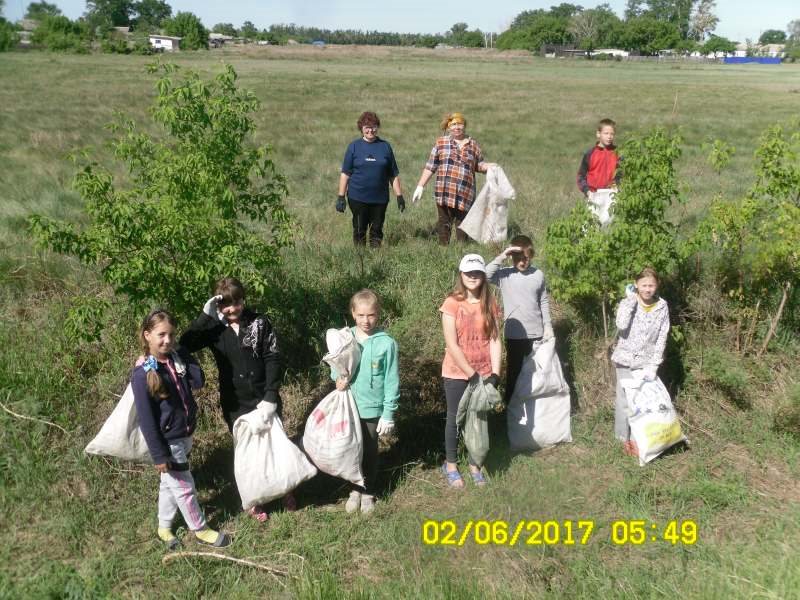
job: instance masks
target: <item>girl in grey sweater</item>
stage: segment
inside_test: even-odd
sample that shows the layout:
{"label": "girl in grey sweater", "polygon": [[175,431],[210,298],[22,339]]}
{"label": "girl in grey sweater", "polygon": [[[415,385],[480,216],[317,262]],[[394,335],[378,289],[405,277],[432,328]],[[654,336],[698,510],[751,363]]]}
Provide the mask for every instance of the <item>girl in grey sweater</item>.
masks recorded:
{"label": "girl in grey sweater", "polygon": [[657,369],[662,361],[670,326],[668,306],[665,300],[657,296],[659,281],[658,275],[654,269],[647,267],[635,277],[635,286],[629,284],[626,290],[626,298],[621,301],[617,311],[616,324],[618,331],[618,341],[611,358],[616,370],[615,436],[624,443],[625,452],[634,456],[638,455],[638,450],[631,439],[627,413],[627,400],[620,381],[632,377],[631,370],[642,370],[642,379],[651,381],[657,378]]}

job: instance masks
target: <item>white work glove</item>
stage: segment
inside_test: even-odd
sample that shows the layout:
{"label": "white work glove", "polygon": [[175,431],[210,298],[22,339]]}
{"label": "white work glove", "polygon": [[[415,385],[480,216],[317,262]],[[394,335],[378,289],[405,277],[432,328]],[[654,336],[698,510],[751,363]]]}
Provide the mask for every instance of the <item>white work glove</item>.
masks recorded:
{"label": "white work glove", "polygon": [[276,413],[277,409],[277,404],[273,402],[265,401],[261,401],[258,406],[262,412],[265,420],[271,418]]}
{"label": "white work glove", "polygon": [[412,202],[415,203],[419,201],[422,197],[423,196],[424,188],[423,186],[418,185],[415,190],[412,197]]}
{"label": "white work glove", "polygon": [[218,320],[224,323],[224,315],[219,311],[218,306],[218,302],[224,297],[221,295],[217,295],[212,297],[207,300],[203,307],[203,312],[210,317]]}
{"label": "white work glove", "polygon": [[642,371],[642,377],[643,381],[655,381],[657,377],[657,366],[651,365],[647,365]]}
{"label": "white work glove", "polygon": [[395,422],[386,420],[381,417],[379,420],[376,431],[379,436],[388,435],[394,430]]}
{"label": "white work glove", "polygon": [[625,292],[626,298],[629,298],[636,297],[636,289],[634,284],[632,283],[628,283],[625,288]]}
{"label": "white work glove", "polygon": [[553,324],[548,324],[544,326],[543,338],[541,339],[545,342],[548,341],[554,338],[554,331],[552,325]]}

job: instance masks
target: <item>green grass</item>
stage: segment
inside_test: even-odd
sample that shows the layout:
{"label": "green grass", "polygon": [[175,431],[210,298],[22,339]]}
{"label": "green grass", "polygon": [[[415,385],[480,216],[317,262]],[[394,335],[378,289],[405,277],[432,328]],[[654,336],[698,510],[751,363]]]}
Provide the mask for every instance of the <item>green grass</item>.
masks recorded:
{"label": "green grass", "polygon": [[[800,587],[800,555],[793,541],[800,532],[800,445],[794,436],[773,431],[775,412],[785,404],[797,357],[791,347],[752,366],[730,363],[721,350],[710,374],[699,368],[698,346],[727,348],[724,335],[691,334],[683,361],[689,375],[676,400],[692,444],[641,469],[622,455],[612,437],[612,390],[596,357],[601,343],[563,307],[557,306],[559,336],[568,371],[574,374],[573,444],[529,456],[508,453],[502,414],[492,423],[491,486],[453,494],[436,471],[445,415],[438,376],[443,345],[436,310],[449,288],[463,247],[438,248],[431,233],[436,214],[430,196],[401,215],[390,205],[385,249],[360,255],[351,248],[349,218],[333,212],[340,160],[362,110],[376,110],[384,123],[380,134],[394,144],[407,197],[411,194],[445,111],[462,110],[489,160],[500,162],[519,194],[511,209],[511,228],[532,234],[541,247],[546,226],[579,200],[573,181],[580,155],[593,141],[595,120],[609,115],[618,121],[621,142],[632,131],[657,125],[680,129],[686,142],[678,167],[687,203],[672,209],[675,221],[691,227],[717,192],[738,195],[751,183],[752,155],[759,133],[769,124],[797,115],[799,67],[657,65],[548,61],[517,55],[472,52],[450,55],[428,50],[272,49],[176,55],[176,62],[210,75],[218,71],[220,57],[234,65],[242,83],[263,101],[257,141],[268,141],[290,186],[289,209],[299,223],[296,246],[284,253],[285,273],[266,294],[290,365],[284,390],[289,430],[297,431],[306,410],[326,392],[326,373],[319,366],[323,329],[345,324],[349,295],[368,284],[384,298],[386,325],[401,345],[402,395],[396,438],[383,449],[383,500],[369,519],[344,514],[342,483],[320,478],[299,493],[304,509],[295,514],[275,513],[267,526],[257,526],[239,513],[230,440],[217,412],[213,379],[199,400],[203,408],[193,460],[202,502],[213,523],[236,535],[228,555],[287,568],[286,588],[265,572],[227,562],[188,558],[162,566],[163,550],[154,538],[157,477],[149,469],[82,456],[82,450],[114,405],[137,353],[132,312],[121,303],[101,343],[75,348],[64,337],[62,324],[72,295],[79,291],[107,295],[95,271],[33,247],[23,223],[33,211],[80,222],[80,199],[69,187],[75,168],[65,157],[77,147],[89,147],[113,169],[104,126],[119,109],[153,132],[146,115],[154,90],[141,57],[5,54],[0,64],[0,240],[0,401],[15,412],[55,423],[66,430],[0,413],[0,528],[7,535],[0,551],[0,598],[196,597],[407,598],[793,598]],[[597,525],[587,545],[425,546],[420,528],[426,519],[479,520],[593,520]],[[633,518],[662,526],[672,519],[697,521],[700,541],[690,546],[660,541],[618,546],[611,541],[611,522]],[[731,167],[719,178],[706,163],[702,144],[717,136],[737,147]],[[746,405],[737,405],[713,386],[727,383],[748,396]],[[475,248],[488,257],[497,249]]]}

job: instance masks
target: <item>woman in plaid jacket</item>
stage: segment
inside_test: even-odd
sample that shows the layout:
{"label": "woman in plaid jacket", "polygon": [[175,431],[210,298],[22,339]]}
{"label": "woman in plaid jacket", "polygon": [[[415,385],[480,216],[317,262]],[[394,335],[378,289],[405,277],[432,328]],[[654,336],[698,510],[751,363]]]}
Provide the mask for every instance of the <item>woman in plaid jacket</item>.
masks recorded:
{"label": "woman in plaid jacket", "polygon": [[456,228],[456,239],[464,242],[468,236],[457,228],[466,215],[473,203],[476,195],[475,172],[486,172],[491,163],[484,162],[482,151],[477,142],[466,135],[466,120],[460,112],[447,114],[441,124],[443,135],[437,139],[424,168],[413,196],[413,201],[417,202],[422,196],[424,187],[433,175],[436,174],[434,194],[438,212],[437,231],[440,245],[449,245],[451,229]]}

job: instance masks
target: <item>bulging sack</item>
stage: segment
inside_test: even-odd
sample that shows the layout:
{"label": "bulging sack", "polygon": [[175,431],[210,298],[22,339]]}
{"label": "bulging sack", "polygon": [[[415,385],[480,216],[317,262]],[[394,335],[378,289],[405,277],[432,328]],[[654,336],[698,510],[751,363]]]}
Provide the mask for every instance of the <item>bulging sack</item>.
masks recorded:
{"label": "bulging sack", "polygon": [[[345,391],[334,390],[319,403],[307,420],[302,440],[303,448],[319,470],[331,475],[342,478],[362,487],[364,482],[361,466],[363,451],[363,443],[360,419],[353,395],[349,389]],[[360,361],[360,349],[351,331],[347,328],[337,330],[329,329],[326,333],[326,342],[329,351],[322,359],[338,373],[352,377]]]}
{"label": "bulging sack", "polygon": [[85,452],[90,454],[111,456],[125,460],[153,464],[146,442],[139,425],[132,387],[129,382],[120,400],[95,437],[86,447]]}
{"label": "bulging sack", "polygon": [[601,225],[606,225],[611,222],[612,218],[610,211],[611,207],[615,202],[616,191],[612,189],[599,189],[594,192],[589,192],[587,196],[588,205],[591,212],[595,214],[599,220]]}
{"label": "bulging sack", "polygon": [[326,396],[317,406],[307,420],[302,441],[303,448],[318,469],[330,475],[339,477],[360,486],[365,485],[361,467],[363,448],[363,442],[360,420],[354,398],[349,389],[345,391],[335,390]]}
{"label": "bulging sack", "polygon": [[559,443],[572,441],[571,432],[571,408],[569,387],[565,380],[558,356],[555,351],[555,340],[551,339],[535,348],[525,359],[507,410],[507,429],[510,445],[513,450],[536,450]]}
{"label": "bulging sack", "polygon": [[639,454],[639,465],[643,466],[674,445],[688,440],[681,430],[679,419],[666,388],[659,378],[653,381],[645,381],[637,376],[637,371],[632,371],[633,377],[619,381],[625,392],[629,411],[629,421],[632,439],[637,443]]}
{"label": "bulging sack", "polygon": [[486,174],[486,182],[459,227],[463,231],[471,238],[481,243],[503,243],[507,238],[508,214],[508,201],[515,198],[515,191],[501,167],[495,166],[489,168]]}
{"label": "bulging sack", "polygon": [[285,434],[280,418],[275,413],[266,413],[267,402],[261,402],[255,410],[238,418],[233,426],[234,450],[234,469],[236,482],[242,502],[243,509],[247,510],[256,505],[265,504],[290,492],[303,482],[313,477],[317,471],[302,452]]}

